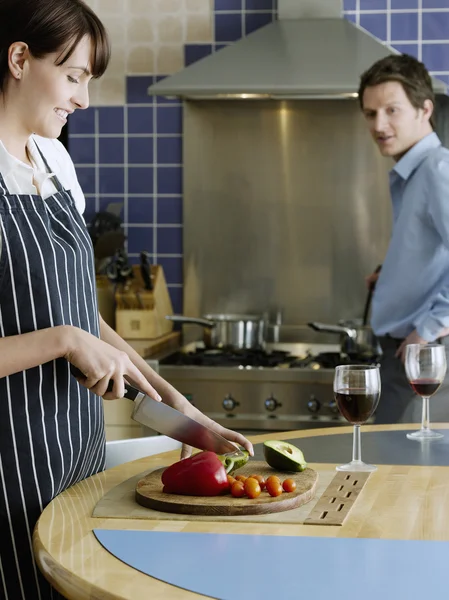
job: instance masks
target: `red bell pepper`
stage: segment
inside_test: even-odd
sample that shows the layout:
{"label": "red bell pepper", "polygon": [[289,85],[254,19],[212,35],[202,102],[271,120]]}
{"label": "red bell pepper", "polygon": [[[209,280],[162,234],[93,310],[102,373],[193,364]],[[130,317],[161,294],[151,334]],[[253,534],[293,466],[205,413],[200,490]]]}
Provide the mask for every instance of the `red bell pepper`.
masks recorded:
{"label": "red bell pepper", "polygon": [[203,496],[216,496],[228,491],[229,485],[225,468],[220,460],[214,452],[208,451],[195,454],[191,457],[175,463],[164,470],[161,480],[164,485],[163,491],[168,493],[184,495]]}

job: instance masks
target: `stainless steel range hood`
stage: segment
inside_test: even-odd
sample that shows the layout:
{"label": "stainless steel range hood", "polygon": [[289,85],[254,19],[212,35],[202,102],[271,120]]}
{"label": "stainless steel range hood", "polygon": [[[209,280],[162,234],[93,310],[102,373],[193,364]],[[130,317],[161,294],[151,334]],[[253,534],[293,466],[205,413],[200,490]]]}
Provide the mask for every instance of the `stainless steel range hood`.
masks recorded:
{"label": "stainless steel range hood", "polygon": [[[381,42],[363,29],[342,18],[342,0],[279,0],[278,20],[260,29],[239,41],[197,62],[150,87],[149,94],[201,99],[219,98],[224,99],[242,98],[259,99],[270,98],[283,99],[306,98],[340,98],[356,96],[361,73],[377,60],[397,51]],[[440,80],[433,78],[434,92],[446,93],[446,85]]]}

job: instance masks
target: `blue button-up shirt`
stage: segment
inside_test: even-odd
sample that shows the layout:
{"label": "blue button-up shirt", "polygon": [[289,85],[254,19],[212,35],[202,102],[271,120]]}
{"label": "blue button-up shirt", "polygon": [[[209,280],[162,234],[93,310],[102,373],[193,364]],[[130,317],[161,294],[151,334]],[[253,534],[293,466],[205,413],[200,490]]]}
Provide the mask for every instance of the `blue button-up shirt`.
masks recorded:
{"label": "blue button-up shirt", "polygon": [[414,330],[427,341],[435,341],[443,328],[449,327],[449,150],[443,147],[437,135],[432,132],[416,144],[398,161],[390,173],[390,187],[393,210],[393,229],[392,236],[373,297],[371,325],[377,335],[389,335],[402,339]]}

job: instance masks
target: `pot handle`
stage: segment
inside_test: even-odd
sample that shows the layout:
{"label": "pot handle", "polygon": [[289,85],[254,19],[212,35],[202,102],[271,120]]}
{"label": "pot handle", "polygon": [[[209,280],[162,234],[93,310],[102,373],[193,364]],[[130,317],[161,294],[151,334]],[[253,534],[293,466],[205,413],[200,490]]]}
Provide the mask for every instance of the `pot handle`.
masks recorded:
{"label": "pot handle", "polygon": [[174,322],[184,324],[197,324],[205,327],[212,328],[217,324],[215,322],[207,319],[196,317],[191,317],[180,315],[166,315],[165,318]]}
{"label": "pot handle", "polygon": [[316,331],[333,333],[344,334],[351,338],[356,338],[356,330],[346,327],[337,325],[329,324],[325,324],[317,322],[309,322],[308,325],[311,328]]}

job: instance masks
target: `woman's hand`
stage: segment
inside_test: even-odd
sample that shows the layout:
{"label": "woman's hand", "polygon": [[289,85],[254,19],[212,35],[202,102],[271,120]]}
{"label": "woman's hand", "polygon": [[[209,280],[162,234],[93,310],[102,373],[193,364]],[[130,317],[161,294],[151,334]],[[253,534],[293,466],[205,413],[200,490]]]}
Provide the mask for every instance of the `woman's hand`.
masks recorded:
{"label": "woman's hand", "polygon": [[[98,395],[108,400],[123,398],[125,391],[125,378],[130,379],[135,386],[155,400],[161,401],[161,397],[131,360],[127,354],[87,332],[75,327],[67,326],[67,345],[68,349],[64,356],[69,362],[80,370],[86,377],[78,379],[79,383]],[[114,383],[112,392],[106,392],[111,379]]]}
{"label": "woman's hand", "polygon": [[[174,389],[169,393],[164,393],[164,402],[212,430],[231,442],[244,447],[252,457],[254,454],[252,443],[239,433],[223,427],[205,415],[195,407],[181,394]],[[191,455],[192,449],[190,446],[184,444],[181,453],[181,459],[187,458]]]}

